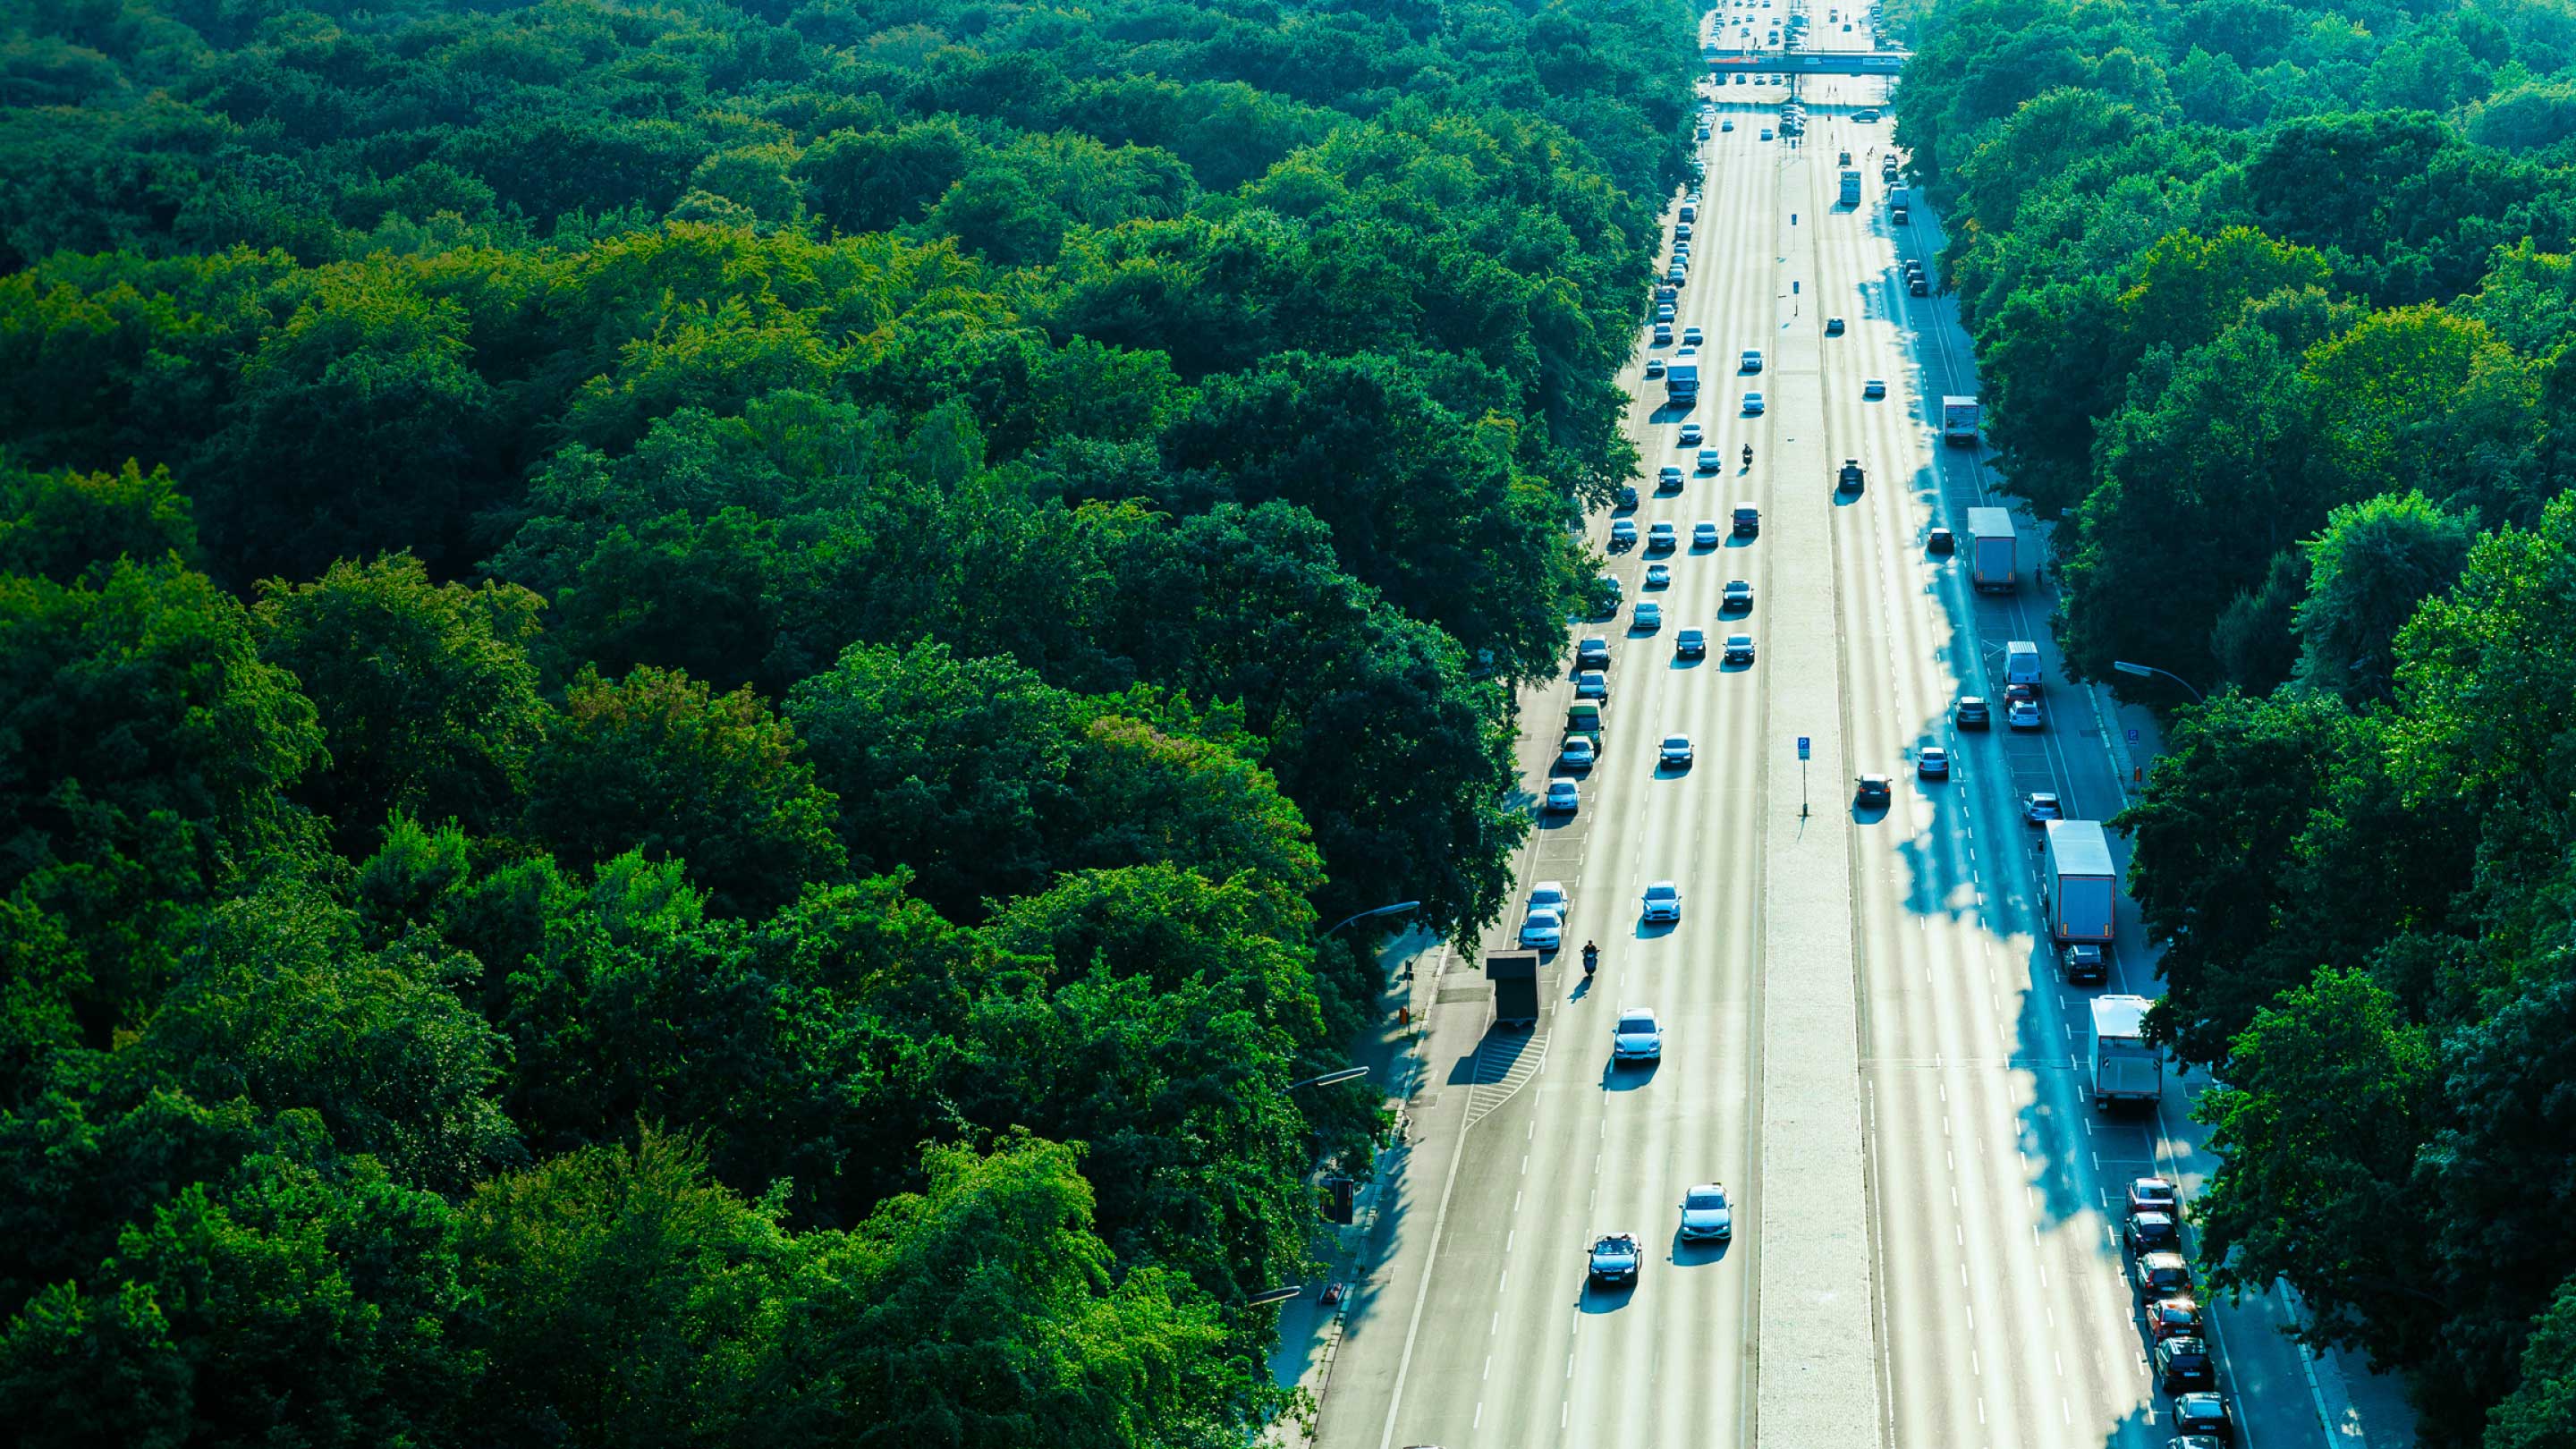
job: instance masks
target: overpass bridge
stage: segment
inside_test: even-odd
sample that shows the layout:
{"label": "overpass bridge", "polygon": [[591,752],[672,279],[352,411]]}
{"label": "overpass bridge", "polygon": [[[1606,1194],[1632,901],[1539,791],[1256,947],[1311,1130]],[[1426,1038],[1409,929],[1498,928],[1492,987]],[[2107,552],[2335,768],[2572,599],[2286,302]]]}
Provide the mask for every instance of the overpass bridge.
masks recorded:
{"label": "overpass bridge", "polygon": [[1911,53],[1899,51],[1795,51],[1723,49],[1704,46],[1703,57],[1713,74],[1722,76],[1732,73],[1773,73],[1793,75],[1893,76],[1899,73]]}

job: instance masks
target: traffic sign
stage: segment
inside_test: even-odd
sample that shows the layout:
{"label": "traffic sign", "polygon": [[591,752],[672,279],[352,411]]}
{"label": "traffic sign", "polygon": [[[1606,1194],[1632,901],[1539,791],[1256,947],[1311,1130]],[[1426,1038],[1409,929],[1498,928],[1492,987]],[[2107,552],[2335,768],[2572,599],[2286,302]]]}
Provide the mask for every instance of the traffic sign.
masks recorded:
{"label": "traffic sign", "polygon": [[1808,760],[1810,756],[1810,737],[1801,736],[1797,738],[1796,743],[1798,758],[1802,761]]}
{"label": "traffic sign", "polygon": [[2126,732],[2127,743],[2134,745],[2140,741],[2140,731],[2135,728],[2129,728]]}

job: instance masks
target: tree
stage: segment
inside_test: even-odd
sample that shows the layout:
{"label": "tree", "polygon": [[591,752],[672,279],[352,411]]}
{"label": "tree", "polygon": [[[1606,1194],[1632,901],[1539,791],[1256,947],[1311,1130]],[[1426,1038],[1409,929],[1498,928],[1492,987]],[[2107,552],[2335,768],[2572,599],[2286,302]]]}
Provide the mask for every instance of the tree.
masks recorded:
{"label": "tree", "polygon": [[2213,1127],[2211,1143],[2223,1164],[2196,1200],[2202,1262],[2216,1287],[2259,1293],[2280,1277],[2296,1285],[2312,1314],[2304,1335],[2317,1342],[2367,1345],[2382,1361],[2415,1362],[2404,1354],[2428,1348],[2442,1308],[2440,1296],[2425,1290],[2424,1209],[2408,1188],[2416,1149],[2431,1133],[2437,1089],[2433,1051],[2422,1030],[2404,1021],[2392,997],[2361,973],[2328,969],[2260,1009],[2229,1050],[2229,1078],[2205,1096],[2194,1115]]}
{"label": "tree", "polygon": [[721,697],[681,673],[645,667],[614,684],[585,669],[531,760],[526,798],[526,828],[571,862],[590,866],[628,850],[685,862],[720,910],[753,914],[789,900],[804,883],[835,879],[846,870],[846,854],[831,830],[836,802],[816,781],[794,730],[746,687]]}
{"label": "tree", "polygon": [[2465,565],[2475,531],[2475,517],[2446,513],[2418,492],[2380,497],[2334,509],[2323,532],[2303,545],[2311,570],[2307,596],[2296,609],[2296,628],[2302,645],[2298,676],[2304,686],[2334,691],[2355,704],[2390,698],[2393,687],[2395,637],[2422,600],[2447,588]]}
{"label": "tree", "polygon": [[2520,1384],[2490,1411],[2482,1449],[2568,1449],[2576,1444],[2576,1277],[2561,1283],[2549,1309],[2536,1319],[2522,1354]]}
{"label": "tree", "polygon": [[197,551],[196,531],[187,500],[180,495],[166,466],[146,474],[130,459],[119,473],[33,472],[0,466],[0,573],[41,576],[59,583],[101,583],[120,559],[150,565],[174,556],[183,563],[192,561]]}
{"label": "tree", "polygon": [[503,823],[545,721],[528,655],[542,601],[512,584],[432,584],[419,560],[402,553],[365,565],[340,561],[313,585],[264,580],[254,614],[264,657],[292,672],[317,708],[331,767],[310,777],[304,797],[337,821],[345,839],[369,836],[393,813],[458,822],[482,831]]}

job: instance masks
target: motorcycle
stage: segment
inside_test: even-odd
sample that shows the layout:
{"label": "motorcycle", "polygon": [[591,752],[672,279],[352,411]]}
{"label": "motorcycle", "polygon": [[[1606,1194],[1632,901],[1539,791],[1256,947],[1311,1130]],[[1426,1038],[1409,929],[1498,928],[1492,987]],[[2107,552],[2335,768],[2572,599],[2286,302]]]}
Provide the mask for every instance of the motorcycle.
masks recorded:
{"label": "motorcycle", "polygon": [[1582,952],[1584,974],[1589,979],[1593,977],[1597,968],[1598,954],[1598,947],[1588,942]]}

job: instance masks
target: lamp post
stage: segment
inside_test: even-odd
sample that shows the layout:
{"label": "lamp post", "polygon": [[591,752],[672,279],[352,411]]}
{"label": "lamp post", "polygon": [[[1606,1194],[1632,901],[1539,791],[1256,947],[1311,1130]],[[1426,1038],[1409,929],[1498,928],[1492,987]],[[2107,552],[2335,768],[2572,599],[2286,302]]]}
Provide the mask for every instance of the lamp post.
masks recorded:
{"label": "lamp post", "polygon": [[1364,1078],[1369,1075],[1369,1068],[1362,1066],[1356,1066],[1324,1073],[1288,1083],[1280,1090],[1292,1091],[1311,1086],[1329,1086]]}
{"label": "lamp post", "polygon": [[1366,910],[1349,917],[1320,933],[1318,939],[1327,938],[1359,920],[1370,918],[1408,913],[1421,907],[1420,901],[1404,901]]}
{"label": "lamp post", "polygon": [[1293,1284],[1268,1289],[1248,1297],[1247,1304],[1255,1306],[1281,1302],[1299,1297],[1304,1292],[1302,1284]]}
{"label": "lamp post", "polygon": [[2140,677],[2160,677],[2171,681],[2187,691],[2196,703],[2206,703],[2205,698],[2199,690],[2188,681],[2170,671],[2155,667],[2126,661],[2114,661],[2112,666],[2116,671]]}

